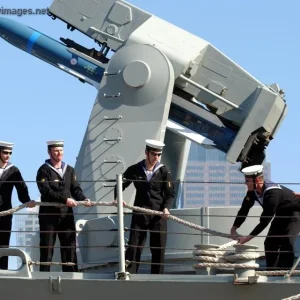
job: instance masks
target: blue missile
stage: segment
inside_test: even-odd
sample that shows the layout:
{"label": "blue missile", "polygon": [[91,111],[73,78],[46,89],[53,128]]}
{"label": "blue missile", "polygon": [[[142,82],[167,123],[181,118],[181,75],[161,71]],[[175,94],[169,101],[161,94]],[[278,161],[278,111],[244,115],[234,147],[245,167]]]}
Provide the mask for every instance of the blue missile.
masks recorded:
{"label": "blue missile", "polygon": [[99,53],[94,49],[87,49],[68,39],[61,39],[65,44],[53,39],[52,38],[25,25],[4,17],[0,17],[0,37],[14,46],[70,74],[74,76],[83,82],[86,82],[94,86],[98,89],[106,67],[108,60],[103,53]]}

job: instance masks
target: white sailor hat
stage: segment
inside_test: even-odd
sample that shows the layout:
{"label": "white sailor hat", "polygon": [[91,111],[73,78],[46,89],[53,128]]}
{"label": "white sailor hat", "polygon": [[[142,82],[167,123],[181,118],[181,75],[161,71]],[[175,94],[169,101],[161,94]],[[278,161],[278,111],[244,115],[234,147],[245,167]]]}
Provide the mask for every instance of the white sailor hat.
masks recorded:
{"label": "white sailor hat", "polygon": [[49,148],[50,147],[63,147],[64,145],[64,141],[62,140],[51,140],[46,142]]}
{"label": "white sailor hat", "polygon": [[155,140],[147,139],[146,141],[145,139],[146,145],[146,150],[160,151],[161,152],[163,148],[165,145],[165,144],[159,141]]}
{"label": "white sailor hat", "polygon": [[252,165],[254,166],[250,166],[242,169],[241,172],[247,177],[255,177],[259,176],[263,174],[263,166],[261,165]]}
{"label": "white sailor hat", "polygon": [[12,149],[14,145],[13,143],[2,141],[0,141],[0,148],[3,149]]}

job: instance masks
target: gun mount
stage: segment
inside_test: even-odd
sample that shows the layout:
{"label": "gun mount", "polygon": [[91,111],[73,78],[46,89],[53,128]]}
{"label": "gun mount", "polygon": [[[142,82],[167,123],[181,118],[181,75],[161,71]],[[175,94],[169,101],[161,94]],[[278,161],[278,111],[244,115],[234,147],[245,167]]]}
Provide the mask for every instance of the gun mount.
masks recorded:
{"label": "gun mount", "polygon": [[[109,61],[100,86],[77,162],[76,167],[80,179],[86,181],[96,181],[100,179],[115,179],[115,175],[124,171],[126,167],[144,156],[144,139],[149,138],[157,139],[165,142],[166,146],[162,160],[170,167],[174,178],[183,180],[191,140],[206,147],[214,147],[225,152],[227,160],[232,163],[241,162],[243,166],[262,163],[265,157],[264,151],[277,132],[287,112],[287,107],[283,92],[277,84],[267,85],[262,83],[208,42],[125,1],[108,0],[101,2],[90,0],[54,0],[49,9],[49,13],[53,19],[57,18],[67,23],[68,28],[76,29],[88,36],[104,47],[115,52]],[[110,197],[113,188],[97,182],[84,185],[86,193],[97,200],[102,200],[106,197]],[[125,196],[129,204],[133,199],[133,189]]]}

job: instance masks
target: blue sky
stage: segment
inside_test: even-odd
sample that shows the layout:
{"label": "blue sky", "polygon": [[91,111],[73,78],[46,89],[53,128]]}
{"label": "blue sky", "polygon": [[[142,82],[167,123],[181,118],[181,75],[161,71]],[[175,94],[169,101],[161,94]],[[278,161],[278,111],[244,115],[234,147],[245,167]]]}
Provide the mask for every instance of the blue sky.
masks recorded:
{"label": "blue sky", "polygon": [[[298,16],[300,1],[288,1],[283,6],[283,1],[257,0],[248,1],[238,0],[211,0],[207,1],[191,0],[180,1],[168,0],[132,0],[131,3],[160,17],[208,41],[262,82],[268,84],[277,83],[285,90],[288,107],[288,114],[277,135],[268,148],[268,159],[271,163],[272,180],[276,182],[300,182],[298,169],[300,164],[297,135],[300,108],[299,91],[299,34],[300,22]],[[0,39],[1,121],[1,129],[0,140],[7,140],[16,143],[11,161],[20,168],[25,179],[34,182],[37,170],[47,157],[46,140],[53,139],[62,139],[66,140],[65,161],[71,165],[75,163],[96,94],[96,90],[89,85],[80,83],[77,79],[12,46]],[[8,16],[58,40],[62,37],[69,38],[87,47],[95,47],[94,42],[76,31],[72,32],[66,29],[66,24],[59,20],[54,20],[46,16],[24,16],[20,17]],[[51,5],[51,0],[28,1],[2,0],[1,4],[3,8],[45,8]],[[39,196],[35,183],[28,183],[33,200]],[[13,206],[19,205],[18,201],[14,197]],[[300,187],[293,185],[296,190],[300,191]]]}

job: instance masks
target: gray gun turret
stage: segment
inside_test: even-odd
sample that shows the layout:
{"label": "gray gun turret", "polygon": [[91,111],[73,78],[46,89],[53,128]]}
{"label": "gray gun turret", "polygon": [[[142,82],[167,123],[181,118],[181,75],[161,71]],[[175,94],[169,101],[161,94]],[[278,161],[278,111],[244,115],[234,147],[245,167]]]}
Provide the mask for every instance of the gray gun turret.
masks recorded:
{"label": "gray gun turret", "polygon": [[[214,147],[225,152],[227,160],[232,163],[241,162],[243,166],[262,163],[264,159],[264,151],[277,132],[286,114],[287,108],[283,92],[277,84],[267,85],[262,83],[208,42],[124,1],[105,0],[100,2],[92,0],[54,0],[49,9],[50,16],[64,20],[72,30],[76,29],[93,39],[101,46],[101,53],[114,52],[108,63],[89,122],[76,167],[82,180],[91,181],[102,179],[114,179],[116,174],[124,171],[126,167],[144,156],[144,139],[149,138],[158,139],[166,143],[163,159],[169,166],[175,179],[183,179],[185,171],[190,142],[193,141],[207,147]],[[89,195],[94,195],[99,200],[111,197],[112,186],[95,183],[87,183],[85,189]],[[132,189],[125,198],[130,201],[134,198]]]}

